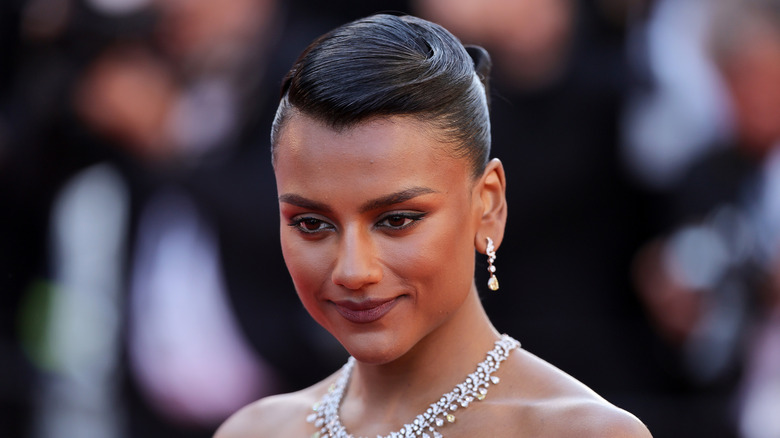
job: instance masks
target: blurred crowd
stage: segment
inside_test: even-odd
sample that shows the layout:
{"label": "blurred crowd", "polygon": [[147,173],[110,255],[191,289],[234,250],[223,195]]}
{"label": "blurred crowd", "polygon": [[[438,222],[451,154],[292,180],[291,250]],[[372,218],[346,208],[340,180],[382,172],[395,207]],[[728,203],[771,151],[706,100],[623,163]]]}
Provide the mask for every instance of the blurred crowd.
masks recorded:
{"label": "blurred crowd", "polygon": [[[268,137],[282,77],[300,51],[315,37],[341,23],[376,12],[411,13],[440,23],[466,42],[485,46],[494,58],[491,91],[493,153],[507,167],[509,222],[496,262],[503,286],[498,293],[483,293],[483,302],[498,329],[520,339],[524,347],[565,370],[644,421],[655,437],[780,438],[780,157],[780,0],[423,0],[360,2],[356,0],[11,0],[0,3],[0,423],[3,436],[30,438],[210,437],[218,424],[237,408],[264,395],[301,388],[323,378],[343,363],[347,353],[303,311],[286,272],[278,241],[278,214]],[[477,259],[478,287],[485,284],[487,261]]]}

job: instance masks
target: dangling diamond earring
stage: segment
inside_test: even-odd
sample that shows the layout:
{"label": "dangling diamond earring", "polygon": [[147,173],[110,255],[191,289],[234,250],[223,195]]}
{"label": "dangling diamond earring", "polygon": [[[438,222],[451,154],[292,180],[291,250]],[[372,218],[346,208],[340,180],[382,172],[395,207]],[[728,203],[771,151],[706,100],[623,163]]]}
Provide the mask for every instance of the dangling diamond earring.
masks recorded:
{"label": "dangling diamond earring", "polygon": [[487,268],[490,273],[490,277],[487,284],[490,290],[495,291],[499,289],[499,283],[497,277],[495,276],[496,268],[493,264],[496,258],[496,254],[494,244],[491,238],[487,236],[487,242],[486,253],[488,257],[488,262],[489,266]]}

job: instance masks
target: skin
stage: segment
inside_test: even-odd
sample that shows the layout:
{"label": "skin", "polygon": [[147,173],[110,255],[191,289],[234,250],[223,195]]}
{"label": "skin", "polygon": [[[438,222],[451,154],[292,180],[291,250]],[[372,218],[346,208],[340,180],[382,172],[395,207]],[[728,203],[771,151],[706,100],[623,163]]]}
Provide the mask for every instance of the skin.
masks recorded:
{"label": "skin", "polygon": [[[504,169],[498,160],[491,161],[481,176],[473,179],[467,161],[449,156],[449,145],[438,140],[433,129],[409,117],[377,118],[338,132],[304,115],[294,114],[283,128],[278,141],[275,167],[281,214],[281,239],[285,260],[304,307],[358,360],[339,412],[343,423],[356,436],[374,436],[398,429],[469,374],[499,336],[483,310],[474,281],[474,250],[484,254],[488,235],[499,248],[507,215]],[[503,383],[492,387],[486,399],[458,413],[456,423],[441,429],[447,437],[502,436],[650,437],[638,419],[606,402],[582,384],[524,350],[515,350],[497,373]],[[316,429],[304,420],[336,376],[299,392],[266,398],[239,411],[217,431],[216,438],[279,436],[310,436]],[[370,322],[354,321],[356,314],[370,316]],[[339,307],[364,309],[351,313]]]}
{"label": "skin", "polygon": [[749,28],[744,33],[743,39],[735,50],[719,59],[721,73],[731,98],[741,147],[743,151],[762,160],[775,146],[780,136],[780,83],[777,79],[780,74],[780,29],[772,22],[767,21],[760,17],[754,17]]}

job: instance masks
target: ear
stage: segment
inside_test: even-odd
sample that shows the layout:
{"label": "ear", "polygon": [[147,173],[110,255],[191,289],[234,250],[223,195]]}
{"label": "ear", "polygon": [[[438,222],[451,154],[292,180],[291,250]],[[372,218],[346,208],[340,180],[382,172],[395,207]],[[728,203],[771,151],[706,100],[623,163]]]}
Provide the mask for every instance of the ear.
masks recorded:
{"label": "ear", "polygon": [[503,239],[507,215],[507,207],[505,191],[506,185],[505,173],[502,163],[494,157],[488,164],[482,176],[475,186],[475,196],[480,197],[477,203],[480,207],[477,213],[481,215],[479,219],[477,231],[475,237],[475,247],[481,253],[486,253],[487,237],[492,239],[497,250]]}

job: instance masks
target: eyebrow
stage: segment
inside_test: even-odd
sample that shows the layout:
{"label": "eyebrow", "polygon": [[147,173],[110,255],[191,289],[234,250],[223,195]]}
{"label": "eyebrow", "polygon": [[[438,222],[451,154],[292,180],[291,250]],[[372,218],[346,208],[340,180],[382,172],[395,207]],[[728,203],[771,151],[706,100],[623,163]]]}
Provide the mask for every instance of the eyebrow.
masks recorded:
{"label": "eyebrow", "polygon": [[[393,193],[374,199],[368,201],[361,205],[360,210],[361,213],[389,206],[407,201],[422,195],[436,193],[436,190],[426,187],[414,187]],[[279,201],[309,210],[321,211],[327,213],[332,212],[332,208],[326,204],[312,200],[297,194],[283,194],[279,196]]]}
{"label": "eyebrow", "polygon": [[311,210],[326,212],[328,213],[332,211],[330,207],[326,204],[312,200],[296,194],[284,194],[279,196],[279,202],[290,204],[304,209]]}

